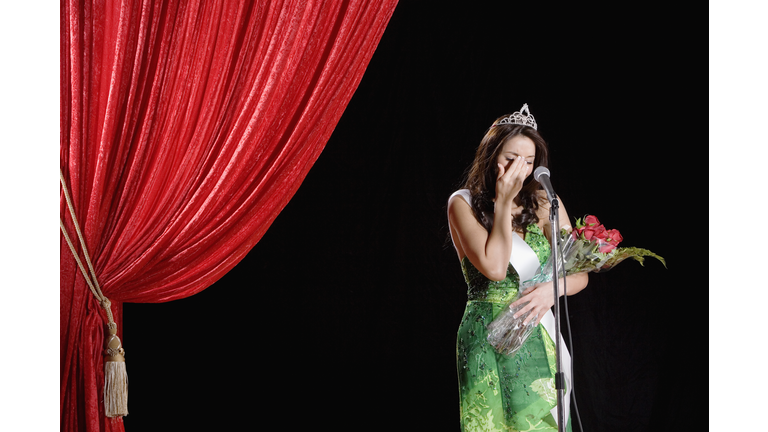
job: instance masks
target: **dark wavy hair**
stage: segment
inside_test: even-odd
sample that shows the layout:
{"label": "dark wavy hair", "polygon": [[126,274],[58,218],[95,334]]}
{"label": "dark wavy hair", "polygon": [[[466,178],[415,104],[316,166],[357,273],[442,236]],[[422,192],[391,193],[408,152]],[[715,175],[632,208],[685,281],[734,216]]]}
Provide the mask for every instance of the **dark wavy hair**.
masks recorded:
{"label": "dark wavy hair", "polygon": [[[486,133],[477,149],[474,161],[468,170],[464,188],[469,189],[472,199],[472,207],[476,218],[490,233],[492,225],[492,215],[494,211],[494,204],[496,181],[498,173],[497,158],[507,140],[519,135],[525,136],[532,140],[536,147],[533,167],[548,166],[548,146],[537,130],[529,126],[510,124],[495,125],[508,114],[497,119],[494,124]],[[537,214],[540,204],[546,200],[537,192],[543,188],[531,175],[526,180],[521,190],[515,200],[516,204],[523,207],[523,212],[513,218],[513,228],[518,229],[524,232],[528,225],[539,221]]]}

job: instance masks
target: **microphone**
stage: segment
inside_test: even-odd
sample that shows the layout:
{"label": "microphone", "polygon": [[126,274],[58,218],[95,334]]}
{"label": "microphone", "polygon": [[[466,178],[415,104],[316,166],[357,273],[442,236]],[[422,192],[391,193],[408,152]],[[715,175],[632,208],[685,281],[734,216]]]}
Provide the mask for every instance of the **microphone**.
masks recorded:
{"label": "microphone", "polygon": [[547,168],[543,166],[538,166],[535,170],[533,174],[535,179],[541,184],[546,192],[548,200],[553,204],[556,200],[556,195],[552,187],[550,179],[550,172]]}

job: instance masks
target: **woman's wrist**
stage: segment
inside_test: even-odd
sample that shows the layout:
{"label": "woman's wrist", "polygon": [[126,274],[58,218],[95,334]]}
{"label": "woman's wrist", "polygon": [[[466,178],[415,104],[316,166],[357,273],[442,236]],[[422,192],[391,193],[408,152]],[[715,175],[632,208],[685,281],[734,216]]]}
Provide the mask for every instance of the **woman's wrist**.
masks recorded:
{"label": "woman's wrist", "polygon": [[515,197],[504,197],[506,196],[498,197],[495,201],[495,213],[507,213],[511,214],[515,208],[520,207],[515,202]]}

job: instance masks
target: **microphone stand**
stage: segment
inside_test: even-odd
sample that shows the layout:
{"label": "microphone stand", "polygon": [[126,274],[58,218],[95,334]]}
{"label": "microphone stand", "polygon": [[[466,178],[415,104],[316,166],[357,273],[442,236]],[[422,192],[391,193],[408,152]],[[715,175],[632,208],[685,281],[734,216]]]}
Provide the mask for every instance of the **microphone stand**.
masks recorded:
{"label": "microphone stand", "polygon": [[559,310],[559,267],[560,263],[558,258],[559,252],[559,203],[556,197],[552,197],[550,211],[550,218],[553,242],[552,257],[554,261],[552,281],[553,281],[554,299],[555,338],[556,354],[556,363],[555,386],[557,393],[557,399],[558,431],[561,432],[565,431],[564,407],[564,375],[561,371],[560,323]]}

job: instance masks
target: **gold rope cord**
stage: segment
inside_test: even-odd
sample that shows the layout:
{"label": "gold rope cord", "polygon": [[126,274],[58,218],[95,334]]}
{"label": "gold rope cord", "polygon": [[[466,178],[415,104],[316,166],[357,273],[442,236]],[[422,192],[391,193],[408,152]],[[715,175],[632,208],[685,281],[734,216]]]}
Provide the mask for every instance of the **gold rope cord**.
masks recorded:
{"label": "gold rope cord", "polygon": [[79,258],[71,241],[70,240],[63,222],[60,215],[60,223],[61,229],[73,255],[76,260],[85,279],[94,294],[100,302],[103,302],[104,298],[97,281],[89,255],[82,235],[66,185],[63,174],[60,168],[60,180],[68,207],[70,213],[73,221],[74,226],[81,244],[85,258],[91,272],[94,283],[92,283]]}
{"label": "gold rope cord", "polygon": [[109,333],[107,340],[105,367],[105,380],[104,393],[105,413],[106,417],[119,417],[127,415],[127,375],[125,369],[124,350],[117,335],[117,327],[111,311],[111,302],[102,293],[97,280],[77,218],[67,189],[62,171],[60,167],[60,180],[71,217],[81,245],[85,259],[91,274],[92,280],[82,263],[68,234],[63,221],[60,215],[60,227],[66,241],[91,291],[100,303],[102,307],[106,312],[108,319],[107,325]]}

